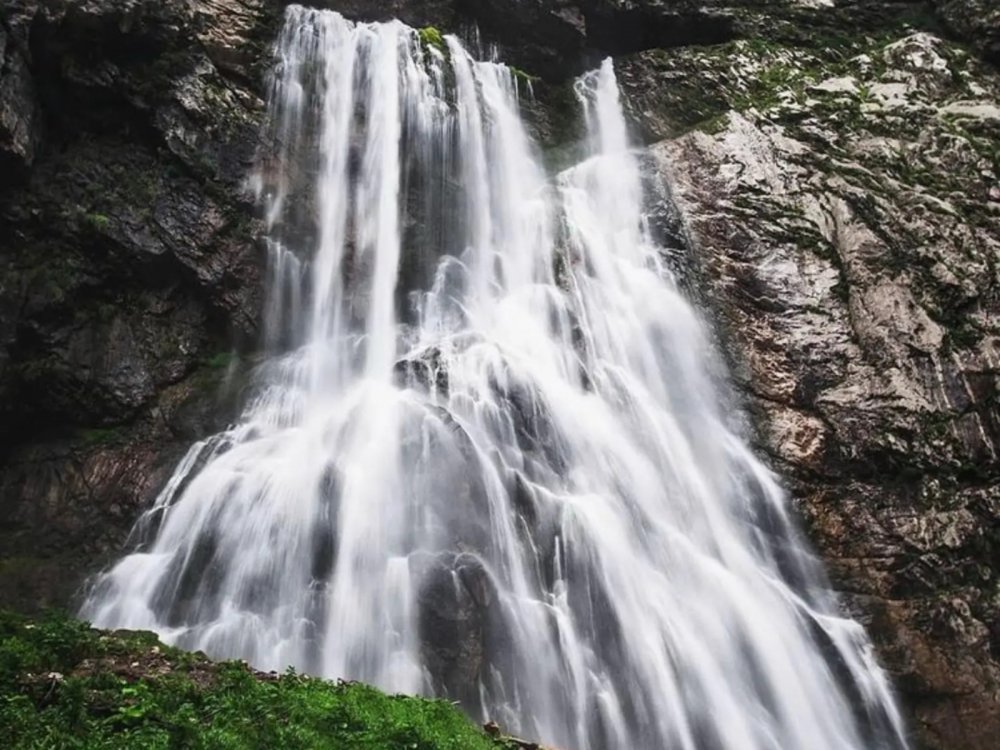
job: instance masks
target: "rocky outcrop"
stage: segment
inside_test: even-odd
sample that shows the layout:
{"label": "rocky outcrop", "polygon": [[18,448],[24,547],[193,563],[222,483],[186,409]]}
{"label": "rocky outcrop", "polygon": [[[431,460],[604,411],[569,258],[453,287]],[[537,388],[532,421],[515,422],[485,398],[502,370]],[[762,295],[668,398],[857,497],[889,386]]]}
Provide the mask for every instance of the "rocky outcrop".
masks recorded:
{"label": "rocky outcrop", "polygon": [[[739,43],[720,49],[646,53],[623,64],[623,78],[632,84],[635,116],[649,134],[664,135],[692,127],[651,147],[687,224],[690,250],[736,376],[760,431],[758,442],[790,484],[797,506],[850,610],[867,624],[915,719],[915,729],[927,748],[988,748],[1000,734],[1000,581],[1000,402],[1000,188],[994,150],[1000,130],[1000,77],[957,47],[927,33],[901,33],[867,41],[845,59],[780,44]],[[635,84],[697,72],[698,122],[690,125],[660,115],[657,98]]]}

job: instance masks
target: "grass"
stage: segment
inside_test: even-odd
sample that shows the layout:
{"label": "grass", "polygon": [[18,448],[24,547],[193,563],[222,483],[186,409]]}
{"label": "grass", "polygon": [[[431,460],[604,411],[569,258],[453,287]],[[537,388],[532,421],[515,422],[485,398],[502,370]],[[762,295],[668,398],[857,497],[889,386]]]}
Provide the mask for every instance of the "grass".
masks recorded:
{"label": "grass", "polygon": [[512,746],[506,740],[492,739],[475,727],[448,701],[389,695],[358,683],[333,683],[288,672],[284,676],[259,674],[240,662],[215,663],[200,654],[191,654],[162,645],[152,633],[126,632],[103,633],[59,614],[32,621],[15,614],[0,613],[0,736],[8,750],[63,748],[142,750],[164,749],[227,750],[256,748],[374,750],[495,750]]}

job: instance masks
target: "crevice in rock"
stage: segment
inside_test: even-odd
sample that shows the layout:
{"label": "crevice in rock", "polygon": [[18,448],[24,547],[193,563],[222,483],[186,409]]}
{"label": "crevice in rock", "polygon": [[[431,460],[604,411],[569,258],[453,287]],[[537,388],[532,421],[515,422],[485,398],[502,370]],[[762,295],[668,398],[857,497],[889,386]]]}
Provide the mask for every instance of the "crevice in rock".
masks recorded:
{"label": "crevice in rock", "polygon": [[598,4],[585,13],[587,46],[595,57],[627,55],[651,49],[720,44],[735,40],[739,34],[733,16],[704,10],[687,12],[665,12],[659,7],[642,4],[627,9]]}

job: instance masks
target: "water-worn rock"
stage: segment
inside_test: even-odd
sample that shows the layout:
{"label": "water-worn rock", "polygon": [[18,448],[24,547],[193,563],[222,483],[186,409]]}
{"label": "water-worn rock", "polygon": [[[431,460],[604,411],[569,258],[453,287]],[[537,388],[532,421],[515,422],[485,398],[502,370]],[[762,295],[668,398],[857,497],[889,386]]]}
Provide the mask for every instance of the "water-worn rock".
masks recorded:
{"label": "water-worn rock", "polygon": [[458,700],[468,712],[477,715],[482,711],[480,689],[489,667],[486,656],[490,649],[489,639],[496,636],[491,632],[498,620],[496,595],[492,582],[481,561],[472,554],[446,554],[426,559],[411,560],[411,572],[421,583],[418,598],[420,638],[422,658],[434,680],[436,691]]}

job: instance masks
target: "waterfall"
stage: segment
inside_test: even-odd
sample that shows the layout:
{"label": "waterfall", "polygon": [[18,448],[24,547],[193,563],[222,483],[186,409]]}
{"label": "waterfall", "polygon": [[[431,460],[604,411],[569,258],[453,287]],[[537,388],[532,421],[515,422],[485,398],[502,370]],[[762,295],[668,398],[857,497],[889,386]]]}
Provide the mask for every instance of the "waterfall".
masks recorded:
{"label": "waterfall", "polygon": [[629,144],[611,60],[575,83],[588,134],[584,160],[556,175],[546,173],[519,114],[524,81],[503,63],[477,61],[455,37],[429,39],[400,23],[355,24],[332,12],[291,6],[276,47],[265,146],[251,184],[263,206],[270,257],[265,336],[269,356],[256,370],[253,394],[235,426],[192,447],[135,531],[136,548],[96,581],[83,613],[98,626],[154,629],[170,643],[279,670],[291,665],[309,673],[369,681],[389,690],[448,695],[474,716],[566,749],[832,750],[906,747],[899,716],[861,625],[843,616],[790,518],[782,489],[737,433],[713,382],[711,343],[646,225],[640,164]]}

